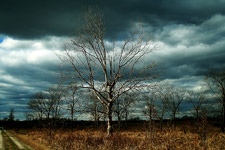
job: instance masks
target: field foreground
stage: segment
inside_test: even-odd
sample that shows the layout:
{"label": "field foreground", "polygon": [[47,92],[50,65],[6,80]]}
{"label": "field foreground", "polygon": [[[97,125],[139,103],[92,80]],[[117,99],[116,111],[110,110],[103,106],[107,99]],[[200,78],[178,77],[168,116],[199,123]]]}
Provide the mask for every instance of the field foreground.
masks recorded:
{"label": "field foreground", "polygon": [[113,137],[107,137],[105,133],[102,129],[73,129],[75,130],[67,129],[58,129],[50,130],[46,128],[44,129],[36,129],[10,130],[10,132],[16,136],[20,140],[29,145],[35,149],[40,150],[46,149],[69,150],[109,150],[117,150],[124,149],[128,150],[130,149],[135,150],[156,149],[161,150],[166,149],[175,150],[179,149],[183,150],[198,149],[221,150],[225,148],[225,134],[220,132],[218,128],[211,127],[206,130],[202,131],[194,130],[194,127],[186,127],[178,127],[174,129],[167,127],[162,130],[155,128],[151,130],[145,127],[128,129],[127,130],[115,131]]}

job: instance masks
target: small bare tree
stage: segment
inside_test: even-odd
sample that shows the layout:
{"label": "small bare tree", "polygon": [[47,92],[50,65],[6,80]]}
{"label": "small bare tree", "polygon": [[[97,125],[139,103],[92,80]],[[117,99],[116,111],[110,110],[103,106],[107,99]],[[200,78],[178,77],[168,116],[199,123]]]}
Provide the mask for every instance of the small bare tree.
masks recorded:
{"label": "small bare tree", "polygon": [[219,102],[221,106],[221,131],[224,132],[225,130],[224,131],[225,123],[225,71],[218,73],[216,73],[212,72],[207,75],[206,77],[206,81],[210,89],[219,101]]}
{"label": "small bare tree", "polygon": [[168,113],[169,109],[169,102],[171,98],[171,86],[170,86],[166,83],[161,83],[159,86],[158,92],[159,98],[159,103],[156,105],[158,114],[157,116],[160,121],[160,128],[162,131],[163,126],[163,122],[165,114]]}
{"label": "small bare tree", "polygon": [[73,76],[78,77],[82,82],[82,87],[88,89],[93,92],[100,102],[104,105],[107,110],[107,135],[110,136],[112,135],[112,110],[114,102],[122,95],[128,93],[129,91],[136,90],[146,87],[150,85],[148,82],[152,80],[158,76],[153,75],[153,69],[157,65],[153,64],[146,64],[140,63],[141,59],[157,48],[150,41],[145,39],[142,33],[137,31],[132,32],[125,41],[121,45],[121,42],[111,44],[104,38],[105,28],[103,21],[103,13],[102,13],[91,7],[88,10],[85,15],[85,21],[81,29],[77,33],[65,46],[64,52],[63,56],[59,56],[63,61],[70,64],[73,72]]}
{"label": "small bare tree", "polygon": [[90,114],[93,118],[95,123],[95,127],[98,127],[99,126],[99,122],[101,118],[104,122],[105,121],[106,111],[105,107],[101,104],[101,103],[96,97],[93,92],[90,95],[88,100],[84,107],[84,112],[86,112]]}
{"label": "small bare tree", "polygon": [[143,97],[145,106],[145,110],[143,111],[144,115],[146,115],[149,119],[149,126],[152,131],[153,125],[153,121],[154,117],[156,120],[157,113],[156,106],[158,95],[157,96],[156,92],[152,91],[149,90],[149,93],[147,93],[143,94]]}
{"label": "small bare tree", "polygon": [[53,119],[59,119],[62,115],[62,106],[63,102],[64,92],[61,87],[55,86],[50,86],[48,90],[44,91],[36,92],[31,98],[28,103],[28,108],[33,111],[34,116],[36,116],[36,119],[46,119],[48,120],[52,118]]}
{"label": "small bare tree", "polygon": [[65,98],[66,96],[66,105],[67,103],[66,110],[68,110],[70,112],[70,116],[72,121],[74,120],[74,115],[76,112],[80,112],[80,110],[78,109],[80,106],[79,99],[81,98],[81,94],[82,93],[78,92],[79,88],[77,84],[75,83],[70,83],[66,88],[66,93]]}
{"label": "small bare tree", "polygon": [[207,103],[206,102],[205,93],[204,93],[201,91],[195,91],[197,92],[192,91],[188,91],[188,95],[187,99],[189,103],[190,102],[192,105],[194,110],[193,114],[196,118],[197,121],[199,121],[200,113],[201,113],[203,104]]}
{"label": "small bare tree", "polygon": [[35,119],[39,119],[41,120],[45,118],[46,117],[45,114],[45,96],[44,92],[40,91],[41,92],[37,92],[33,95],[31,97],[28,103],[28,109],[32,110],[34,112],[32,113]]}
{"label": "small bare tree", "polygon": [[118,125],[119,130],[121,126],[121,119],[123,119],[124,117],[126,123],[128,119],[129,109],[129,107],[135,102],[136,98],[136,97],[133,93],[129,93],[129,94],[124,95],[117,99],[114,104],[113,111],[117,117]]}
{"label": "small bare tree", "polygon": [[179,111],[180,107],[180,104],[185,100],[186,96],[186,90],[183,88],[176,88],[172,86],[169,87],[170,90],[168,92],[169,96],[168,94],[169,97],[168,102],[168,109],[170,110],[172,118],[173,124],[173,128],[175,128],[176,122],[175,124],[176,119],[176,115]]}
{"label": "small bare tree", "polygon": [[46,101],[45,101],[47,113],[47,117],[49,120],[50,116],[54,119],[58,119],[62,117],[63,115],[63,111],[62,113],[63,108],[64,96],[65,93],[63,88],[61,84],[57,84],[59,85],[51,86],[50,86],[48,90],[46,92]]}

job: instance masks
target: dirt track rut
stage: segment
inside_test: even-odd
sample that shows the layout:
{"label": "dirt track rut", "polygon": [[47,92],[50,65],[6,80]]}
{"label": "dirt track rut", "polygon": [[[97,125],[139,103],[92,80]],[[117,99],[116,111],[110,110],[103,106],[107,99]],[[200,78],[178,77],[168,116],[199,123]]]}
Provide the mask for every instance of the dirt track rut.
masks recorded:
{"label": "dirt track rut", "polygon": [[8,131],[4,130],[0,130],[0,150],[28,150],[28,148],[27,148],[17,139],[11,134]]}

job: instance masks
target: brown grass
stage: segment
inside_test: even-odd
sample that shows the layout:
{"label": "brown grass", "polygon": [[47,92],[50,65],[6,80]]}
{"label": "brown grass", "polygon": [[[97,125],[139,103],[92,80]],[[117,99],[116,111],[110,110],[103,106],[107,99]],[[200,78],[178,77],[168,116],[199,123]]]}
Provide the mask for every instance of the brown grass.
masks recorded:
{"label": "brown grass", "polygon": [[182,126],[174,130],[168,127],[163,129],[162,131],[156,128],[151,132],[146,128],[134,128],[129,130],[117,132],[116,131],[112,137],[106,137],[106,133],[101,130],[90,129],[82,130],[70,130],[60,129],[52,131],[46,129],[38,130],[25,130],[13,131],[12,133],[17,135],[17,137],[25,142],[35,149],[45,149],[80,150],[131,150],[143,150],[148,149],[166,150],[170,149],[175,150],[179,149],[184,150],[191,150],[189,149],[198,150],[204,149],[215,150],[221,150],[225,148],[225,134],[220,132],[219,129],[211,127],[207,129],[207,135],[205,140],[202,140],[201,135],[198,131],[194,130],[193,126],[186,127]]}

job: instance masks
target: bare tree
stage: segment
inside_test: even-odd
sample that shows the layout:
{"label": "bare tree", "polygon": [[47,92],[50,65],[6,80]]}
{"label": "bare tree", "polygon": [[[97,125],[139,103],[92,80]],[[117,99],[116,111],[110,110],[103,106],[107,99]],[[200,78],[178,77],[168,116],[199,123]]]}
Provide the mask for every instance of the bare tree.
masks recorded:
{"label": "bare tree", "polygon": [[32,110],[34,115],[35,117],[36,115],[36,119],[47,119],[49,120],[50,118],[57,119],[61,117],[62,115],[62,108],[63,100],[62,100],[64,92],[63,92],[62,88],[57,85],[58,86],[51,86],[48,90],[39,92],[36,92],[31,98],[28,103],[28,108]]}
{"label": "bare tree", "polygon": [[194,110],[193,114],[196,118],[198,122],[199,121],[200,113],[201,113],[203,104],[207,103],[206,102],[205,93],[204,93],[201,91],[195,91],[197,92],[192,91],[188,91],[188,99],[187,97],[188,103],[189,101],[192,105]]}
{"label": "bare tree", "polygon": [[67,109],[70,113],[71,118],[72,122],[74,119],[74,115],[75,113],[80,111],[79,109],[80,105],[79,100],[81,97],[81,93],[78,91],[79,89],[78,85],[75,83],[70,83],[66,88],[66,92],[67,106],[66,111]]}
{"label": "bare tree", "polygon": [[224,131],[225,123],[225,71],[218,73],[213,73],[213,72],[207,75],[206,77],[206,81],[210,89],[219,101],[219,102],[221,106],[221,131],[224,132],[225,130]]}
{"label": "bare tree", "polygon": [[94,118],[95,126],[98,127],[99,125],[100,118],[102,113],[105,113],[101,111],[101,108],[102,104],[96,99],[95,99],[93,100],[92,101],[91,105],[89,105],[89,109],[90,107],[89,111],[93,117]]}
{"label": "bare tree", "polygon": [[143,112],[149,119],[149,124],[151,130],[153,127],[153,119],[156,119],[157,114],[156,105],[158,98],[158,96],[155,91],[149,90],[149,93],[147,93],[143,94],[144,102],[145,106],[145,110]]}
{"label": "bare tree", "polygon": [[180,105],[184,100],[186,97],[186,90],[183,88],[176,88],[172,86],[169,86],[168,89],[168,93],[167,93],[169,98],[168,101],[168,109],[170,110],[173,122],[173,128],[175,128],[176,115],[179,111]]}
{"label": "bare tree", "polygon": [[34,112],[32,113],[35,119],[39,119],[43,120],[41,119],[45,118],[45,98],[46,98],[44,93],[41,90],[40,92],[36,92],[33,96],[32,95],[28,103],[28,108]]}
{"label": "bare tree", "polygon": [[50,116],[54,119],[58,119],[62,117],[63,113],[62,114],[63,106],[62,108],[64,93],[65,95],[64,90],[61,84],[60,84],[53,86],[49,87],[49,89],[45,92],[47,92],[46,95],[47,97],[45,102],[46,106],[47,117],[49,120]]}
{"label": "bare tree", "polygon": [[101,118],[104,122],[105,121],[106,111],[106,109],[105,108],[97,98],[93,92],[90,95],[88,100],[85,106],[84,107],[84,112],[91,113],[89,114],[93,117],[95,124],[95,126],[97,127],[99,126],[99,122]]}
{"label": "bare tree", "polygon": [[171,98],[171,86],[170,86],[166,83],[162,83],[159,85],[158,94],[159,98],[159,102],[156,106],[157,112],[157,116],[160,121],[160,128],[162,131],[164,117],[167,112],[168,114],[169,108],[169,101]]}
{"label": "bare tree", "polygon": [[153,51],[156,47],[151,44],[149,40],[145,40],[143,34],[137,31],[131,33],[127,39],[122,45],[121,42],[110,44],[104,37],[105,27],[103,21],[103,14],[95,9],[93,8],[89,8],[85,15],[85,22],[80,30],[78,31],[76,36],[71,39],[65,47],[64,55],[59,57],[65,62],[69,63],[71,65],[73,72],[73,76],[78,77],[82,82],[82,87],[91,90],[102,104],[106,107],[107,111],[107,135],[110,136],[112,135],[112,108],[115,101],[122,95],[132,90],[137,90],[150,85],[147,82],[157,77],[153,73],[153,69],[157,65],[153,64],[149,64],[144,65],[140,63],[143,57]]}
{"label": "bare tree", "polygon": [[114,104],[113,111],[117,117],[118,125],[119,130],[121,126],[121,121],[124,117],[126,123],[128,119],[129,109],[129,107],[135,102],[136,98],[137,97],[133,94],[135,93],[131,93],[124,95],[120,97],[116,100]]}

